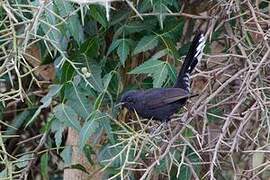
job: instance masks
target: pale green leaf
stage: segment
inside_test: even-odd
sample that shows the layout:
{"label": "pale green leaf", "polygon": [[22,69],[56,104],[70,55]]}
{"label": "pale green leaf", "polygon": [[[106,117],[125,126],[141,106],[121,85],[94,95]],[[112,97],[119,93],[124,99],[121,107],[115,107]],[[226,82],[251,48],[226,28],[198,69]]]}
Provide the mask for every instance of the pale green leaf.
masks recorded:
{"label": "pale green leaf", "polygon": [[39,114],[43,108],[46,108],[51,104],[53,96],[54,96],[61,90],[62,86],[63,85],[53,85],[49,87],[51,88],[50,89],[46,96],[44,96],[41,100],[41,101],[43,104],[37,109],[35,113],[32,117],[28,122],[26,125],[26,127],[30,125],[35,119]]}
{"label": "pale green leaf", "polygon": [[57,8],[61,17],[68,17],[68,18],[65,23],[66,28],[65,28],[76,41],[81,43],[84,39],[83,29],[80,23],[80,19],[78,15],[79,14],[73,13],[75,10],[71,3],[69,1],[63,0],[55,0],[53,1]]}
{"label": "pale green leaf", "polygon": [[57,148],[59,148],[62,142],[62,136],[64,131],[64,127],[65,128],[63,123],[58,120],[59,119],[54,118],[52,121],[51,127],[51,131],[55,133],[54,136],[55,141]]}
{"label": "pale green leaf", "polygon": [[22,156],[16,160],[15,165],[19,168],[23,168],[27,166],[29,162],[29,161],[33,159],[33,154],[26,154]]}
{"label": "pale green leaf", "polygon": [[65,167],[69,167],[71,165],[72,161],[72,147],[70,146],[66,146],[63,151],[62,151],[60,155],[64,161]]}
{"label": "pale green leaf", "polygon": [[98,111],[93,111],[90,116],[88,121],[85,122],[81,130],[79,135],[80,139],[79,144],[80,149],[82,150],[84,146],[87,142],[87,141],[91,135],[92,135],[98,131],[102,130],[101,129],[100,123],[102,123],[103,119],[107,118],[108,116]]}
{"label": "pale green leaf", "polygon": [[54,113],[55,117],[66,125],[73,128],[78,131],[80,130],[81,126],[80,127],[80,122],[78,120],[78,116],[76,112],[70,107],[64,104],[58,104],[54,109]]}
{"label": "pale green leaf", "polygon": [[253,169],[255,169],[264,163],[265,153],[261,152],[254,152],[252,156],[252,165]]}

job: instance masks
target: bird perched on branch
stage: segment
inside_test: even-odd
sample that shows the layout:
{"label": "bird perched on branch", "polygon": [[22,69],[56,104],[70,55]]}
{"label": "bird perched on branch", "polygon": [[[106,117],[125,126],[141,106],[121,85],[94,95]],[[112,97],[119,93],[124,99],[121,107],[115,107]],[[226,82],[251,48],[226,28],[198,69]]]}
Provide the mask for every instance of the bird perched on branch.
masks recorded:
{"label": "bird perched on branch", "polygon": [[190,90],[190,74],[201,59],[203,50],[205,45],[205,38],[202,32],[198,32],[195,36],[190,47],[177,78],[175,85],[171,88],[154,88],[146,90],[132,90],[125,93],[122,95],[120,103],[124,108],[125,106],[128,110],[135,111],[143,118],[153,119],[161,121],[169,121],[171,116],[179,110],[186,103],[188,98],[192,97]]}

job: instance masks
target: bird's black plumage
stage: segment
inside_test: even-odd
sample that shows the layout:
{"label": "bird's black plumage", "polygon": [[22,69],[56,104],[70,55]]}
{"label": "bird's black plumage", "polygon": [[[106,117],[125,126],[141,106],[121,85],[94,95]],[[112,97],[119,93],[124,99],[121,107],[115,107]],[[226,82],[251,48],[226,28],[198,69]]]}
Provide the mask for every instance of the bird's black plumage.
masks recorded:
{"label": "bird's black plumage", "polygon": [[164,121],[168,121],[172,115],[176,112],[183,106],[184,106],[187,100],[190,95],[190,74],[194,69],[198,62],[200,61],[205,43],[204,34],[200,32],[195,35],[195,36],[179,73],[175,85],[171,88],[154,88],[146,90],[132,90],[125,93],[123,95],[121,98],[122,105],[130,110],[134,110],[143,118],[152,118],[156,120]]}

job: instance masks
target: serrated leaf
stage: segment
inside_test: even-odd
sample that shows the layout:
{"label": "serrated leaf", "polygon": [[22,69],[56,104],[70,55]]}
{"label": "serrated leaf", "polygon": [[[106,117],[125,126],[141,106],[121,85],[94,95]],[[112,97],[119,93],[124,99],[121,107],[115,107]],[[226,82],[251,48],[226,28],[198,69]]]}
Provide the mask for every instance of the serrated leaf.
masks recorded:
{"label": "serrated leaf", "polygon": [[66,86],[65,91],[65,96],[68,101],[65,103],[74,109],[78,114],[80,116],[84,118],[88,117],[92,109],[90,105],[89,101],[86,96],[79,91],[80,89],[76,88],[78,87],[78,84],[76,84],[73,82],[71,82],[70,86]]}
{"label": "serrated leaf", "polygon": [[161,69],[161,68],[165,63],[164,61],[156,60],[149,60],[145,62],[128,73],[131,74],[137,74],[148,73],[152,73],[156,72],[157,69]]}
{"label": "serrated leaf", "polygon": [[152,56],[149,60],[157,60],[166,55],[169,53],[167,49],[162,49],[164,50],[159,51]]}
{"label": "serrated leaf", "polygon": [[63,151],[62,151],[60,155],[64,161],[65,167],[69,167],[71,165],[72,161],[72,147],[70,146],[66,146]]}
{"label": "serrated leaf", "polygon": [[100,121],[101,121],[105,118],[107,118],[107,115],[105,115],[98,111],[95,111],[91,113],[90,118],[89,120],[85,122],[81,130],[79,135],[80,139],[79,146],[81,151],[83,148],[90,136],[97,132],[101,130]]}
{"label": "serrated leaf", "polygon": [[91,5],[89,6],[90,10],[90,15],[105,28],[108,26],[108,21],[107,21],[105,9],[97,5]]}
{"label": "serrated leaf", "polygon": [[66,28],[65,28],[78,43],[81,43],[84,39],[83,29],[80,23],[80,19],[77,13],[71,13],[75,11],[75,9],[74,8],[69,1],[61,0],[55,0],[53,1],[57,8],[61,17],[68,17],[67,21],[66,19],[66,25],[65,23]]}
{"label": "serrated leaf", "polygon": [[80,123],[78,120],[78,116],[76,112],[70,107],[64,104],[58,104],[54,109],[54,113],[55,117],[66,125],[73,128],[78,131],[80,131],[81,128]]}
{"label": "serrated leaf", "polygon": [[61,90],[62,86],[63,85],[52,85],[51,87],[50,85],[50,89],[46,96],[45,96],[40,100],[43,104],[37,109],[35,113],[32,117],[28,122],[25,127],[29,126],[35,119],[39,114],[43,108],[47,108],[51,103],[53,96],[54,96]]}
{"label": "serrated leaf", "polygon": [[54,136],[55,141],[57,148],[59,148],[62,142],[62,136],[64,131],[64,127],[65,128],[63,123],[58,120],[59,119],[54,118],[54,120],[52,122],[51,127],[51,131],[55,133]]}
{"label": "serrated leaf", "polygon": [[83,43],[80,49],[80,53],[81,52],[85,54],[89,57],[96,57],[98,56],[100,44],[99,39],[98,37],[92,37],[94,38],[89,38],[88,40]]}
{"label": "serrated leaf", "polygon": [[136,47],[133,52],[134,56],[135,55],[139,53],[147,51],[147,50],[155,48],[158,44],[158,37],[154,35],[149,35],[151,36],[144,36],[138,43]]}
{"label": "serrated leaf", "polygon": [[[61,40],[65,38],[64,37],[60,30],[57,27],[58,22],[57,21],[56,16],[51,13],[48,11],[44,11],[44,20],[39,22],[42,24],[40,24],[43,31],[46,35],[51,40],[50,43],[54,45],[56,47],[61,50],[65,50],[67,46],[67,44],[66,43],[62,43]],[[53,12],[54,10],[54,6],[51,2],[51,4],[48,4],[47,9]],[[33,1],[32,4],[38,7],[40,7],[40,2],[38,1]]]}
{"label": "serrated leaf", "polygon": [[163,23],[166,16],[167,11],[168,11],[167,9],[169,8],[166,6],[170,4],[170,2],[166,0],[157,0],[155,1],[154,2],[153,10],[156,14],[157,12],[157,16],[159,20],[161,29],[163,29]]}
{"label": "serrated leaf", "polygon": [[119,46],[120,40],[118,39],[119,40],[114,40],[111,44],[108,50],[107,55],[108,55],[113,51]]}
{"label": "serrated leaf", "polygon": [[163,84],[167,78],[168,72],[168,70],[166,64],[162,64],[164,65],[160,68],[162,69],[157,69],[156,71],[153,75],[153,87],[156,88],[162,87]]}
{"label": "serrated leaf", "polygon": [[177,72],[175,68],[176,67],[174,67],[169,63],[167,63],[166,66],[167,66],[168,74],[169,77],[172,82],[175,83],[177,78]]}
{"label": "serrated leaf", "polygon": [[17,159],[15,165],[19,168],[23,168],[27,166],[30,160],[32,160],[33,156],[33,154],[26,154]]}
{"label": "serrated leaf", "polygon": [[121,64],[124,66],[125,66],[125,62],[129,53],[130,50],[128,41],[125,39],[121,39],[121,40],[117,49],[117,53],[120,59]]}

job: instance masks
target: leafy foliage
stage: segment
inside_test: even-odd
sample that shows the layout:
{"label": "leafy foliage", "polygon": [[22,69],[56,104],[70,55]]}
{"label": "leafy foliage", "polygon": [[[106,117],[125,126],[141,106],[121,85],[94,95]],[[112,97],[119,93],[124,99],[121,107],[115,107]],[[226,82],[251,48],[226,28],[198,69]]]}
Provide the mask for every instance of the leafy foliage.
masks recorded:
{"label": "leafy foliage", "polygon": [[[61,0],[45,1],[3,0],[0,9],[0,115],[1,130],[0,135],[1,165],[0,178],[37,177],[38,173],[44,179],[61,179],[66,168],[77,169],[92,177],[96,177],[96,173],[100,173],[104,179],[155,179],[198,179],[230,176],[231,166],[228,162],[234,160],[233,167],[237,166],[238,173],[256,170],[263,166],[265,155],[259,152],[265,147],[258,147],[258,151],[251,156],[252,168],[244,169],[234,156],[234,152],[244,150],[252,144],[251,152],[263,142],[268,142],[269,133],[269,92],[267,86],[269,74],[269,63],[265,60],[269,58],[268,32],[263,24],[269,21],[268,10],[269,4],[265,1],[253,3],[248,1],[242,2],[246,6],[241,6],[235,2],[220,1],[213,6],[207,1],[148,0],[111,2],[100,1],[96,4],[76,4],[80,2]],[[207,55],[194,79],[194,91],[198,90],[201,95],[192,106],[177,114],[182,121],[172,121],[165,128],[153,120],[142,120],[135,114],[133,118],[120,113],[117,104],[122,93],[131,88],[142,89],[164,87],[170,87],[176,80],[178,66],[188,51],[191,37],[196,30],[205,28],[211,41],[207,42],[205,53],[222,54],[214,56]],[[76,156],[84,157],[93,169],[87,169],[88,165],[75,162]],[[70,140],[70,129],[75,130],[75,144],[68,144]],[[216,171],[216,166],[227,151],[222,163],[222,172]],[[256,140],[246,143],[240,139],[252,139]],[[258,130],[249,127],[246,125],[256,125]],[[267,175],[260,171],[254,174]],[[251,8],[256,5],[256,12]],[[30,168],[37,164],[38,168]]]}

